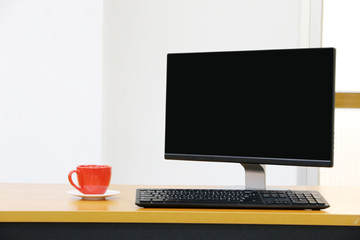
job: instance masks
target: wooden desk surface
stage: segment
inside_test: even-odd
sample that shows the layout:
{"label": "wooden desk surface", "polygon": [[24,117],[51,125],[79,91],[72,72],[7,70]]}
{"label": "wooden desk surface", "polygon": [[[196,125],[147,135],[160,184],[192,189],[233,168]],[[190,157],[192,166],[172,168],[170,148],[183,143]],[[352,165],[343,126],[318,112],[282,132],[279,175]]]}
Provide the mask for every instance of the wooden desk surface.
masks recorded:
{"label": "wooden desk surface", "polygon": [[134,204],[136,188],[153,186],[115,185],[111,185],[110,189],[120,191],[120,194],[101,201],[86,201],[68,194],[66,192],[73,189],[67,184],[28,184],[0,183],[0,222],[91,222],[124,223],[190,223],[225,224],[261,224],[292,225],[321,225],[344,226],[360,226],[360,188],[350,187],[291,187],[291,189],[308,189],[320,191],[330,204],[330,208],[320,211],[298,210],[275,210],[233,209],[148,209],[138,207]]}

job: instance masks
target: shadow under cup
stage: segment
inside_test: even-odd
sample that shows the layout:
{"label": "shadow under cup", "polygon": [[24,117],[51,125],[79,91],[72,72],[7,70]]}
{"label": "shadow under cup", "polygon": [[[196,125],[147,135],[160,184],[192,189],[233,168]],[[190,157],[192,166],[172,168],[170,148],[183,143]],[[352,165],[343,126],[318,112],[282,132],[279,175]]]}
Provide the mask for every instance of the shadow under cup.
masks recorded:
{"label": "shadow under cup", "polygon": [[[76,170],[69,171],[68,177],[70,184],[79,191],[84,194],[103,194],[106,192],[111,180],[111,167],[107,165],[79,165]],[[79,186],[76,185],[72,180],[72,174],[76,172]]]}

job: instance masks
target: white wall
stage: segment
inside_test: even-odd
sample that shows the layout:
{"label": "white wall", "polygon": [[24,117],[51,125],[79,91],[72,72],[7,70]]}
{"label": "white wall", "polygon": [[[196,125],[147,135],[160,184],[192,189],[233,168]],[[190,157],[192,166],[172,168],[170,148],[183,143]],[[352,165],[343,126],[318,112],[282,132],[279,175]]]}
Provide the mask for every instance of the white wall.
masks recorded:
{"label": "white wall", "polygon": [[[252,49],[285,48],[300,47],[300,1],[276,0],[225,0],[221,1],[209,0],[184,0],[180,1],[162,0],[104,0],[104,77],[103,160],[113,166],[114,173],[113,182],[131,184],[221,184],[232,185],[245,183],[241,164],[227,163],[213,163],[164,160],[164,121],[166,52],[217,51]],[[268,184],[295,185],[297,181],[297,170],[293,167],[268,167]]]}
{"label": "white wall", "polygon": [[67,173],[79,163],[100,163],[101,141],[102,57],[102,0],[30,0],[0,0],[0,182],[67,182]]}
{"label": "white wall", "polygon": [[[180,51],[203,51],[306,46],[303,35],[299,36],[299,25],[306,26],[300,19],[300,5],[307,6],[300,0],[250,1],[242,0],[210,1],[130,0],[104,1],[104,26],[102,26],[103,0],[32,0],[0,0],[0,182],[67,182],[66,175],[69,170],[82,163],[101,163],[102,40],[102,31],[104,27],[104,92],[103,161],[114,165],[113,183],[243,184],[243,169],[238,164],[202,163],[193,163],[177,161],[165,161],[163,157],[165,53]],[[268,184],[296,184],[298,175],[296,169],[291,167],[269,167]],[[159,169],[165,169],[167,173],[160,173]],[[43,171],[49,167],[53,171]]]}

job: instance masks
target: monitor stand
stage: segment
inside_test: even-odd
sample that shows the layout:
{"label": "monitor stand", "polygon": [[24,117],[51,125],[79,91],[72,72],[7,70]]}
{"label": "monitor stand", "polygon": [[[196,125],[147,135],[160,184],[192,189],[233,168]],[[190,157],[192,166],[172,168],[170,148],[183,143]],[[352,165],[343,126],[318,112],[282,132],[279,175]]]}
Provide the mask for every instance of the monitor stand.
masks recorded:
{"label": "monitor stand", "polygon": [[265,190],[266,188],[265,168],[266,167],[260,164],[256,164],[240,163],[244,168],[245,170],[245,189],[260,190]]}
{"label": "monitor stand", "polygon": [[237,185],[233,186],[224,186],[219,188],[221,189],[225,189],[256,190],[288,190],[290,189],[279,187],[275,187],[271,186],[270,188],[266,186],[266,182],[265,165],[258,164],[240,163],[243,167],[245,171],[245,186],[246,187]]}

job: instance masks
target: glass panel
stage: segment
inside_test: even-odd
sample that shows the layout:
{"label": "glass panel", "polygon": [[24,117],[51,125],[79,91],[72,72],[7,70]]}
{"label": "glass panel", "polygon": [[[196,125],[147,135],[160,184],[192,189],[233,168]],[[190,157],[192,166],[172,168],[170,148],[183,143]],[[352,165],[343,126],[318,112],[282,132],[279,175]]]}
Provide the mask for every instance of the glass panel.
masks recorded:
{"label": "glass panel", "polygon": [[360,56],[360,33],[359,29],[360,17],[360,0],[347,0],[343,1],[335,0],[324,0],[323,17],[323,47],[335,47],[337,50],[336,89],[337,92],[360,92],[360,68],[358,59]]}
{"label": "glass panel", "polygon": [[[360,19],[360,0],[348,0],[344,1],[332,0],[325,0],[323,8],[323,47],[334,47],[337,49],[336,92],[360,92],[360,67],[358,59],[360,55],[360,31],[358,30]],[[342,109],[338,108],[335,111],[335,135],[334,158],[334,168],[320,168],[320,185],[340,185],[344,186],[353,185],[360,186],[360,177],[359,179],[360,167],[359,163],[360,155],[360,150],[359,146],[360,138],[360,110],[355,108]],[[347,93],[346,97],[352,96]]]}
{"label": "glass panel", "polygon": [[360,179],[359,175],[360,171],[360,166],[359,162],[360,158],[360,123],[360,113],[359,109],[335,109],[335,136],[334,159],[334,168],[320,168],[320,185],[360,186]]}

